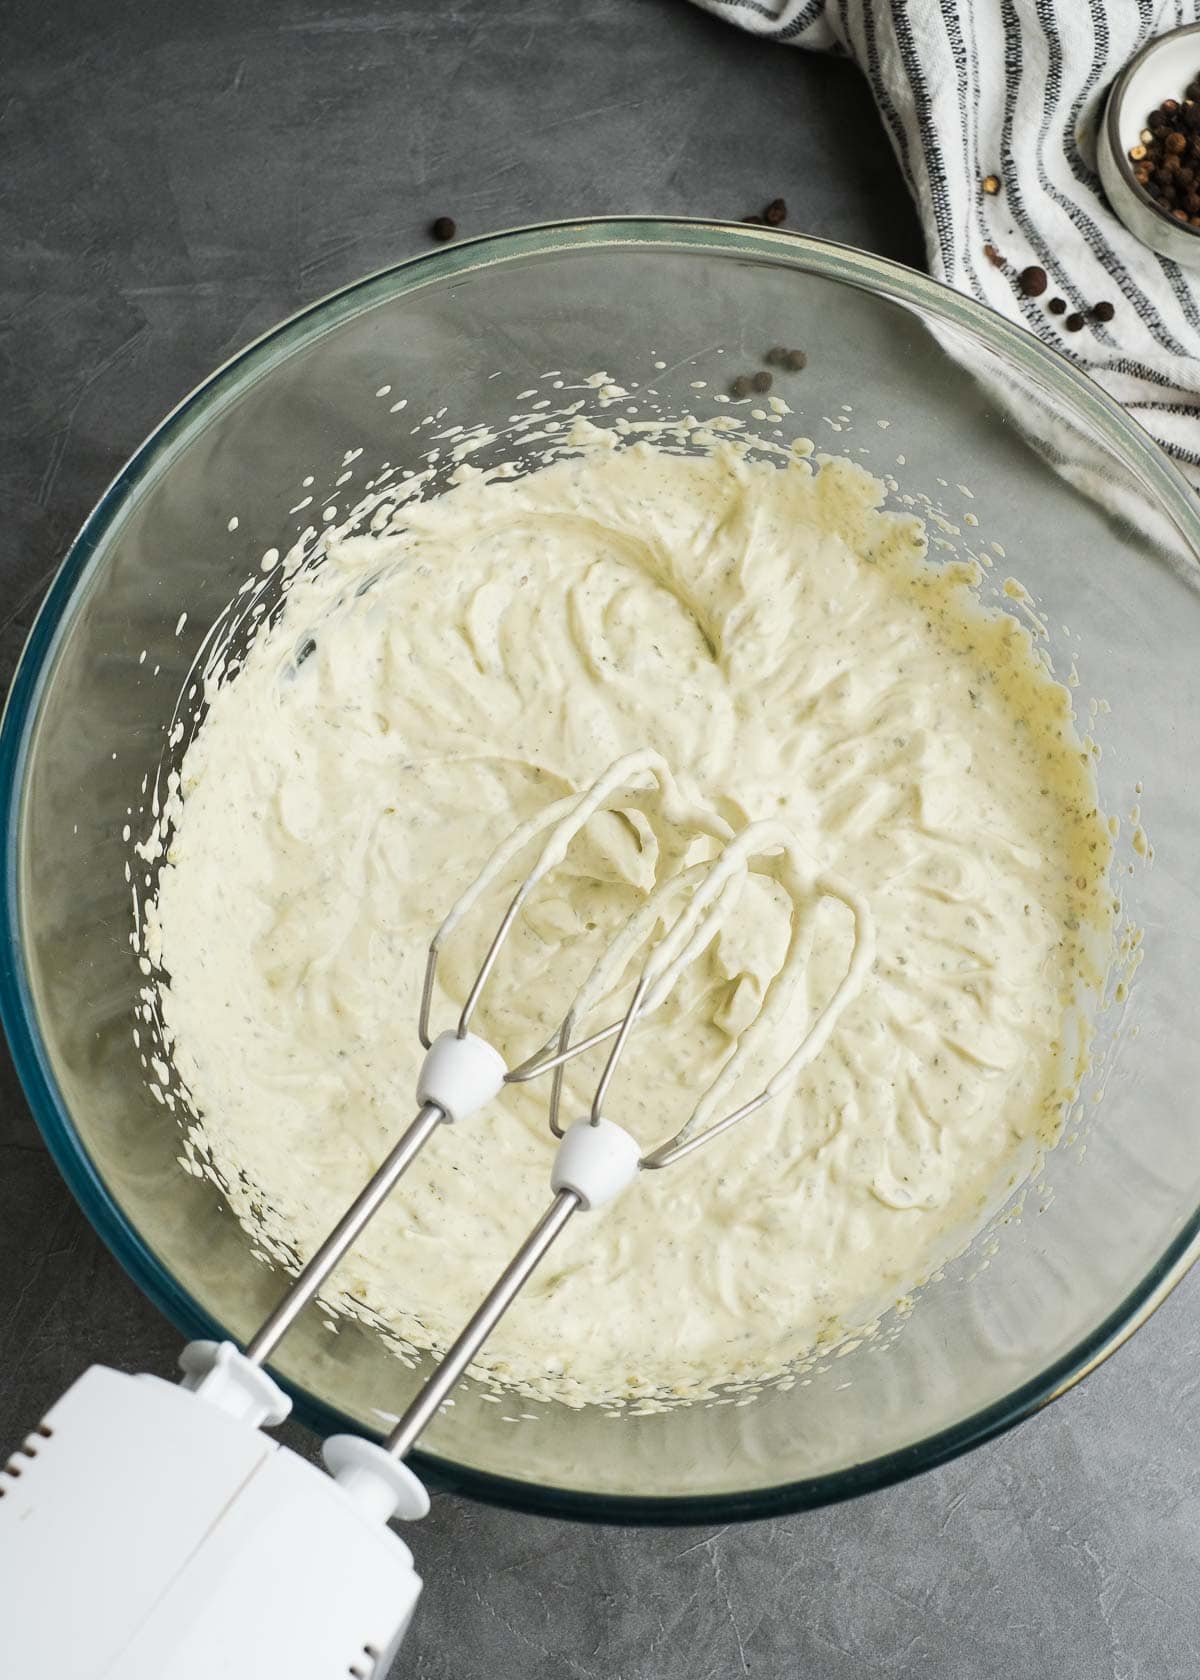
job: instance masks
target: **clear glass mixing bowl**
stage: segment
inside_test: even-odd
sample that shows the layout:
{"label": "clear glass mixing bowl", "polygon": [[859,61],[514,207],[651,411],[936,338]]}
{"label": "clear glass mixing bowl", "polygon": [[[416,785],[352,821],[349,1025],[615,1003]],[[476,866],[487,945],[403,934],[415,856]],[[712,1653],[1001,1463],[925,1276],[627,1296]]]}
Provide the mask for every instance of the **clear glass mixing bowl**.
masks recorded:
{"label": "clear glass mixing bowl", "polygon": [[[3,1018],[24,1085],[47,1142],[90,1218],[138,1282],[187,1334],[247,1335],[275,1299],[281,1280],[258,1260],[212,1184],[184,1175],[175,1121],[150,1099],[129,1029],[140,976],[131,947],[124,827],[204,630],[271,545],[283,546],[309,515],[292,513],[301,474],[332,485],[348,448],[401,466],[427,446],[411,419],[448,406],[450,420],[503,422],[518,394],[555,369],[568,381],[605,368],[618,380],[651,378],[670,405],[693,407],[779,342],[807,349],[810,367],[788,390],[798,429],[881,468],[904,456],[901,490],[970,488],[980,537],[998,541],[1051,627],[1077,635],[1082,696],[1096,696],[1103,803],[1124,819],[1117,869],[1128,923],[1144,931],[1145,960],[1127,1003],[1108,1010],[1083,1115],[1048,1161],[1020,1216],[1000,1223],[919,1297],[904,1329],[814,1370],[791,1390],[620,1421],[548,1404],[492,1405],[468,1388],[424,1438],[420,1468],[463,1492],[531,1509],[625,1521],[721,1520],[819,1504],[900,1478],[963,1450],[1028,1414],[1097,1363],[1151,1311],[1195,1256],[1200,1219],[1200,1035],[1195,1028],[1193,953],[1200,943],[1193,832],[1200,759],[1200,526],[1192,494],[1151,442],[1099,391],[1027,334],[919,275],[862,254],[767,229],[641,219],[544,227],[456,245],[360,282],[268,334],[190,396],[136,454],[85,525],[48,594],[11,691],[0,747],[5,816]],[[419,1380],[358,1325],[331,1336],[313,1311],[284,1345],[276,1369],[315,1428],[372,1427],[399,1408]],[[1135,798],[1157,855],[1148,868],[1134,853],[1129,809]],[[410,400],[398,415],[378,392],[387,383]],[[847,403],[853,424],[845,436],[827,430]],[[1111,513],[1075,485],[1103,486]]]}

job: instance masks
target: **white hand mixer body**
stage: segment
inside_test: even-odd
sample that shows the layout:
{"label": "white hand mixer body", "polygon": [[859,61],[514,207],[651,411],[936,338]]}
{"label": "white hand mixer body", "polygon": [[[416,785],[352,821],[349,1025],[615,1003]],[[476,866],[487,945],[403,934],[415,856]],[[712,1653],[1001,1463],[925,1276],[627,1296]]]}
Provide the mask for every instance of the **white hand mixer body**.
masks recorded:
{"label": "white hand mixer body", "polygon": [[[418,1115],[245,1348],[200,1341],[183,1350],[181,1384],[93,1367],[64,1395],[0,1473],[0,1671],[17,1677],[52,1671],[59,1680],[258,1680],[276,1674],[292,1680],[384,1680],[422,1589],[408,1546],[386,1524],[424,1516],[430,1501],[405,1457],[548,1249],[576,1213],[604,1206],[645,1169],[669,1166],[780,1094],[821,1050],[872,966],[875,942],[869,908],[844,882],[813,870],[787,827],[753,822],[739,832],[683,795],[661,756],[647,750],[618,760],[589,790],[552,805],[515,831],[454,906],[430,944],[418,1026],[426,1055],[417,1083]],[[348,1434],[324,1442],[324,1473],[262,1432],[287,1417],[291,1401],[261,1367],[440,1124],[467,1121],[509,1082],[525,1082],[551,1072],[550,1124],[559,1142],[551,1173],[552,1201],[382,1446]],[[639,911],[593,967],[552,1040],[513,1069],[469,1024],[501,948],[527,899],[597,812],[645,803],[649,775],[668,827],[716,842],[716,858],[679,869],[686,846],[663,846],[662,869]],[[758,1014],[682,1130],[649,1152],[601,1111],[632,1028],[661,1005],[715,937],[755,861],[781,884],[794,905],[789,945]],[[812,912],[823,896],[841,900],[854,918],[854,945],[844,976],[788,1058],[755,1097],[715,1121],[712,1112],[791,1004],[805,965]],[[502,919],[454,1028],[431,1041],[429,1031],[439,951],[452,930],[542,835],[542,848]],[[609,1039],[611,1045],[587,1114],[563,1130],[558,1120],[565,1064]],[[618,986],[640,949],[650,945],[630,1000],[616,1020],[576,1041],[573,1032]],[[666,902],[690,888],[673,920]]]}

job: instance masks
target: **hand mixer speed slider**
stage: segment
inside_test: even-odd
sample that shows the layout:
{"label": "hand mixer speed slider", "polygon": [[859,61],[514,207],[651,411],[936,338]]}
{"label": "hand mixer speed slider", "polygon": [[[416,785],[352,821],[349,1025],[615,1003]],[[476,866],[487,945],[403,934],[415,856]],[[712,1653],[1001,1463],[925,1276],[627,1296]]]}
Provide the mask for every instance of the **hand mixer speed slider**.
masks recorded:
{"label": "hand mixer speed slider", "polygon": [[[450,913],[430,945],[419,1024],[427,1053],[418,1084],[416,1117],[242,1354],[232,1344],[193,1343],[183,1352],[181,1386],[93,1367],[58,1402],[0,1476],[0,1577],[14,1596],[0,1621],[0,1671],[39,1673],[49,1652],[59,1680],[268,1680],[276,1674],[295,1680],[384,1680],[422,1588],[409,1551],[385,1520],[424,1516],[429,1496],[403,1460],[539,1262],[574,1215],[611,1201],[642,1169],[669,1167],[779,1095],[820,1051],[872,966],[874,942],[869,908],[837,877],[814,871],[789,830],[775,821],[749,825],[736,835],[722,819],[683,798],[661,757],[648,751],[620,760],[589,791],[551,806],[509,837]],[[331,1437],[322,1449],[329,1477],[270,1439],[259,1427],[282,1422],[291,1404],[261,1366],[439,1126],[476,1112],[508,1081],[522,1083],[551,1072],[550,1123],[560,1142],[552,1167],[550,1204],[382,1447],[352,1434]],[[656,830],[661,868],[636,915],[588,973],[556,1034],[514,1069],[469,1027],[480,996],[522,905],[591,818],[603,810],[648,811],[655,796],[666,833]],[[786,954],[764,993],[761,1010],[679,1132],[647,1152],[603,1113],[615,1071],[636,1027],[659,1007],[715,938],[753,872],[773,878],[793,906]],[[841,901],[853,918],[854,944],[844,975],[790,1054],[751,1098],[714,1119],[732,1090],[761,1059],[794,1004],[809,954],[818,904],[825,898]],[[428,1039],[438,953],[449,933],[531,844],[546,836],[536,861],[509,904],[453,1031]],[[565,1065],[611,1039],[587,1113],[564,1130],[558,1119]],[[73,1582],[76,1615],[48,1640],[47,1584],[65,1576]],[[576,1027],[607,1006],[647,947],[628,1003],[609,1024],[576,1039]],[[685,861],[698,835],[718,851],[712,859]],[[658,789],[633,786],[649,774]]]}

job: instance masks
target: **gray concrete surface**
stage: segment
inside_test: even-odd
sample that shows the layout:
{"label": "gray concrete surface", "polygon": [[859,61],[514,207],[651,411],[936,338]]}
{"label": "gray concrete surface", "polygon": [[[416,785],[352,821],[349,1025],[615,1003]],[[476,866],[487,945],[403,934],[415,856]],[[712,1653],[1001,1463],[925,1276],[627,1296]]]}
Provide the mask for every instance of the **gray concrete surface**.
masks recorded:
{"label": "gray concrete surface", "polygon": [[[919,264],[918,230],[866,93],[851,68],[750,41],[676,0],[508,0],[382,0],[364,11],[317,0],[198,0],[184,8],[127,0],[8,0],[0,31],[0,674],[6,682],[41,593],[81,516],[144,433],[195,380],[275,319],[355,276],[422,248],[428,218],[449,212],[467,233],[562,215],[635,209],[738,216],[783,192],[798,226]],[[838,1509],[725,1530],[588,1530],[441,1499],[417,1541],[428,1590],[398,1672],[433,1680],[715,1680],[747,1674],[849,1680],[878,1675],[945,1680],[1179,1680],[1200,1673],[1200,1278],[1190,1279],[1124,1351],[1067,1398],[1005,1438],[920,1480]],[[0,1441],[13,1441],[89,1359],[167,1371],[177,1340],[93,1236],[48,1160],[8,1064],[0,1070]]]}

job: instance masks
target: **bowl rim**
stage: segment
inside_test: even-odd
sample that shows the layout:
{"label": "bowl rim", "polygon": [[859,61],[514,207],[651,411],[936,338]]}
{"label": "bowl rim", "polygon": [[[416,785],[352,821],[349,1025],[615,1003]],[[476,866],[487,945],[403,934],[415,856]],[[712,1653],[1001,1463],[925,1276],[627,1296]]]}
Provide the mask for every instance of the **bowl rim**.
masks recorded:
{"label": "bowl rim", "polygon": [[[131,1279],[186,1337],[224,1337],[227,1333],[169,1272],[123,1212],[76,1131],[52,1071],[38,1025],[24,957],[18,891],[22,808],[30,738],[58,641],[107,534],[153,471],[156,476],[225,402],[266,367],[380,302],[499,263],[574,249],[656,248],[792,261],[798,269],[880,294],[969,332],[1043,382],[1117,444],[1200,560],[1200,509],[1187,482],[1152,438],[1066,356],[977,301],[918,271],[852,247],[785,230],[696,218],[618,215],[534,224],[462,241],[383,267],[295,312],[230,357],[172,408],[113,478],[68,549],[28,633],[0,719],[0,803],[5,825],[0,911],[7,957],[0,965],[0,1016],[25,1095],[47,1148],[91,1223]],[[601,1523],[644,1524],[726,1523],[811,1509],[888,1486],[954,1458],[1012,1427],[1064,1393],[1104,1361],[1149,1318],[1200,1255],[1200,1207],[1183,1223],[1145,1276],[1087,1336],[1036,1375],[975,1413],[911,1445],[820,1476],[735,1492],[649,1496],[592,1492],[518,1480],[418,1449],[412,1458],[421,1473],[439,1487],[511,1509]],[[321,1434],[364,1427],[275,1371],[294,1401],[294,1416]]]}
{"label": "bowl rim", "polygon": [[1167,44],[1186,36],[1200,36],[1200,22],[1178,27],[1148,39],[1125,65],[1112,85],[1105,104],[1103,126],[1105,142],[1114,160],[1120,180],[1136,201],[1155,217],[1165,228],[1170,228],[1177,235],[1200,237],[1200,228],[1180,221],[1168,212],[1137,182],[1129,158],[1120,138],[1120,122],[1132,77],[1143,62],[1157,53]]}

